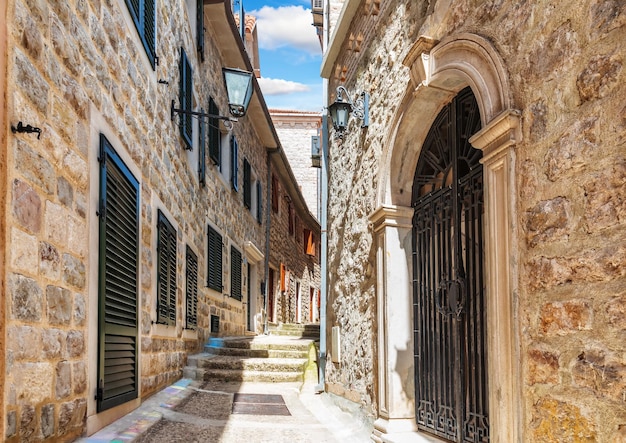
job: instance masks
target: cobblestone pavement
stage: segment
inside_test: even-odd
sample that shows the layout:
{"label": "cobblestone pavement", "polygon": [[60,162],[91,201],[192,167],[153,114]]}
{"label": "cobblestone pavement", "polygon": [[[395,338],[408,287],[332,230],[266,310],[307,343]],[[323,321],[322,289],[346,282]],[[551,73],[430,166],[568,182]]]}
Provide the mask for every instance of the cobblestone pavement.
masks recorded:
{"label": "cobblestone pavement", "polygon": [[210,382],[202,384],[183,379],[144,402],[141,407],[90,437],[77,440],[82,443],[117,443],[126,442],[149,443],[240,443],[363,443],[370,442],[371,424],[343,411],[325,394],[315,394],[313,385],[296,383],[230,383]]}

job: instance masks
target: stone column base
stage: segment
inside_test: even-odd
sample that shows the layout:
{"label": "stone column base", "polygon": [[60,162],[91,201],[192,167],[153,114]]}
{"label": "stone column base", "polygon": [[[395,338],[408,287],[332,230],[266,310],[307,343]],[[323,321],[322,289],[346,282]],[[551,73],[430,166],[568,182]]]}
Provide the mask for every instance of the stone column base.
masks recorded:
{"label": "stone column base", "polygon": [[392,419],[378,418],[374,423],[374,429],[371,435],[371,441],[378,443],[436,443],[441,441],[434,438],[418,432],[416,424],[414,419]]}

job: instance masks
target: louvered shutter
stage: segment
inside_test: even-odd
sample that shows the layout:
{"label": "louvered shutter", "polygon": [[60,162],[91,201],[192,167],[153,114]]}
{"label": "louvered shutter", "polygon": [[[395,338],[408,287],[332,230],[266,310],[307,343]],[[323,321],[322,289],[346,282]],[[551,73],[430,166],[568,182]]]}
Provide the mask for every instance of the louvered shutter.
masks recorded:
{"label": "louvered shutter", "polygon": [[196,329],[197,325],[197,308],[198,286],[197,279],[198,281],[198,262],[197,257],[188,245],[186,251],[186,329]]}
{"label": "louvered shutter", "polygon": [[[209,118],[209,129],[208,127],[209,139],[208,141],[209,145],[209,155],[210,157],[216,165],[220,165],[220,140],[219,123],[219,119],[212,117],[214,118]],[[215,115],[219,115],[219,110],[212,97],[209,102],[209,114]]]}
{"label": "louvered shutter", "polygon": [[143,13],[144,21],[143,25],[144,33],[144,38],[147,52],[153,68],[154,69],[156,62],[156,15],[155,0],[143,0],[144,8],[144,15]]}
{"label": "louvered shutter", "polygon": [[176,325],[176,265],[177,237],[176,231],[161,211],[158,211],[158,236],[157,255],[158,259],[157,310],[157,322],[163,324]]}
{"label": "louvered shutter", "polygon": [[[206,186],[206,123],[203,117],[200,121],[199,148],[198,163],[198,170],[199,182],[201,186]],[[205,112],[202,108],[200,112]]]}
{"label": "louvered shutter", "polygon": [[97,411],[102,411],[136,398],[138,394],[137,335],[137,311],[139,239],[139,187],[137,181],[124,164],[105,137],[101,134],[100,167],[99,251],[99,327]]}
{"label": "louvered shutter", "polygon": [[257,181],[256,191],[257,193],[257,214],[256,214],[258,222],[261,223],[262,221],[262,211],[263,203],[262,190],[262,186],[260,181]]}
{"label": "louvered shutter", "polygon": [[156,15],[155,0],[126,0],[126,3],[141,40],[150,61],[153,70],[156,64]]}
{"label": "louvered shutter", "polygon": [[231,297],[241,301],[242,297],[242,258],[241,254],[235,247],[231,246]]}
{"label": "louvered shutter", "polygon": [[[180,71],[180,99],[181,109],[188,111],[192,111],[192,71],[190,63],[183,48],[181,48]],[[192,137],[193,131],[193,119],[191,114],[179,114],[181,134],[185,142],[185,149],[191,150],[193,146],[193,141]]]}
{"label": "louvered shutter", "polygon": [[222,292],[223,287],[222,278],[222,236],[214,229],[209,226],[208,231],[208,251],[207,264],[208,262],[207,283],[208,287],[217,291]]}
{"label": "louvered shutter", "polygon": [[238,143],[235,137],[233,136],[230,141],[231,149],[231,183],[234,190],[238,192]]}
{"label": "louvered shutter", "polygon": [[244,181],[243,185],[244,187],[243,192],[244,206],[249,209],[251,208],[252,197],[251,180],[251,166],[247,159],[244,158]]}
{"label": "louvered shutter", "polygon": [[203,6],[204,0],[197,0],[196,20],[197,48],[200,56],[200,60],[204,62],[204,31],[203,10]]}

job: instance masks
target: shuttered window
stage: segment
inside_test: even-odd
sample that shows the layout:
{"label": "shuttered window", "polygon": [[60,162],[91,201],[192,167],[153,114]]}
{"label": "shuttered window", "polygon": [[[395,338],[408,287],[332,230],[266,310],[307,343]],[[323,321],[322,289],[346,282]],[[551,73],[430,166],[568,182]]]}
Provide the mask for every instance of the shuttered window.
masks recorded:
{"label": "shuttered window", "polygon": [[196,329],[197,325],[197,313],[198,291],[198,261],[196,255],[187,244],[186,253],[186,329]]}
{"label": "shuttered window", "polygon": [[316,244],[314,235],[311,230],[305,228],[303,232],[304,250],[305,254],[312,256],[315,256],[316,252]]}
{"label": "shuttered window", "polygon": [[239,188],[238,183],[238,142],[234,136],[230,138],[231,158],[231,183],[234,190],[238,192]]}
{"label": "shuttered window", "polygon": [[[208,119],[208,132],[209,154],[210,157],[214,163],[219,166],[220,164],[220,157],[221,151],[220,142],[219,119],[214,117]],[[209,102],[209,114],[217,116],[219,114],[219,110],[212,97]]]}
{"label": "shuttered window", "polygon": [[158,211],[158,238],[157,251],[158,265],[157,300],[157,323],[169,325],[176,325],[176,266],[177,244],[177,236],[176,231],[161,211]]}
{"label": "shuttered window", "polygon": [[[193,90],[191,65],[183,48],[181,48],[181,56],[179,68],[180,70],[180,89],[179,96],[181,109],[187,111],[192,111],[192,96]],[[191,150],[193,146],[193,118],[191,114],[179,114],[179,121],[181,133],[185,143],[185,149]]]}
{"label": "shuttered window", "polygon": [[262,186],[260,181],[257,181],[256,187],[257,197],[257,212],[256,216],[259,223],[262,223],[262,208],[263,204],[262,191]]}
{"label": "shuttered window", "polygon": [[154,70],[156,63],[156,15],[155,0],[125,0],[139,35],[152,67]]}
{"label": "shuttered window", "polygon": [[276,176],[272,174],[271,185],[271,204],[273,212],[278,213],[279,209],[278,190],[278,180]]}
{"label": "shuttered window", "polygon": [[[199,181],[200,185],[204,187],[206,184],[206,124],[203,118],[200,121],[199,142],[198,165],[198,173]],[[205,112],[202,108],[200,112]]]}
{"label": "shuttered window", "polygon": [[98,212],[99,218],[99,263],[98,282],[99,292],[98,327],[99,344],[98,349],[98,369],[97,410],[102,411],[136,398],[138,393],[137,334],[137,310],[139,255],[139,184],[105,137],[100,135],[100,203]]}
{"label": "shuttered window", "polygon": [[251,171],[251,166],[247,159],[244,158],[244,175],[243,192],[244,206],[250,210],[252,206],[252,194]]}
{"label": "shuttered window", "polygon": [[208,228],[208,254],[207,261],[208,265],[207,276],[207,283],[208,287],[222,293],[223,288],[222,277],[222,236],[210,226]]}
{"label": "shuttered window", "polygon": [[242,301],[242,256],[240,252],[233,246],[231,246],[231,297],[238,300]]}
{"label": "shuttered window", "polygon": [[196,21],[197,46],[201,61],[204,61],[204,31],[203,8],[204,0],[197,0]]}

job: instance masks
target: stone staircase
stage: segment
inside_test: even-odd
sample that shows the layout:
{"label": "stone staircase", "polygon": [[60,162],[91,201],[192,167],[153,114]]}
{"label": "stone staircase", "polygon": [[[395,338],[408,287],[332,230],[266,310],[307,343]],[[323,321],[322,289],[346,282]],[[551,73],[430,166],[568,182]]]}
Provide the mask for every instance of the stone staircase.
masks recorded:
{"label": "stone staircase", "polygon": [[320,334],[320,328],[319,324],[287,324],[279,323],[281,324],[270,323],[268,326],[268,331],[269,335],[278,336],[284,336],[304,338],[312,339],[318,341]]}
{"label": "stone staircase", "polygon": [[[314,342],[316,338],[314,334],[316,328],[307,328],[308,325],[281,325],[275,329],[271,329],[269,336],[212,338],[205,346],[203,353],[188,356],[188,365],[184,369],[183,377],[197,380],[233,382],[302,382],[306,379],[317,377],[317,367],[316,362],[317,352]],[[319,338],[319,325],[316,331]]]}

